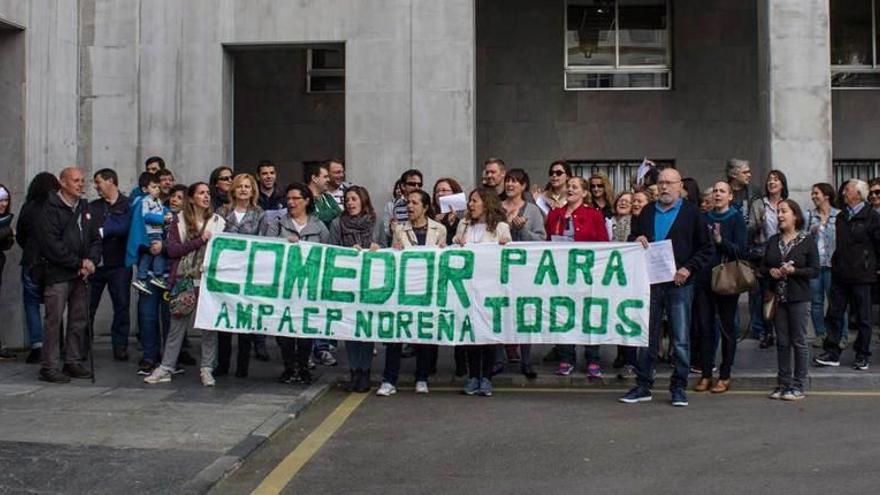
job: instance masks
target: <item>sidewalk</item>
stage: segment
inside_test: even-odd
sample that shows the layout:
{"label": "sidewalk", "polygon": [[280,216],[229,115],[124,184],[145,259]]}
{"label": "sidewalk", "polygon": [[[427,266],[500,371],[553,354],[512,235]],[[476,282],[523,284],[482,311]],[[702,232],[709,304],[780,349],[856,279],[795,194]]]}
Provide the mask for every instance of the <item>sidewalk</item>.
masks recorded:
{"label": "sidewalk", "polygon": [[201,387],[197,367],[190,367],[169,384],[147,385],[137,373],[136,357],[126,364],[112,361],[108,342],[99,342],[96,348],[96,385],[87,380],[76,380],[64,385],[49,384],[37,380],[38,365],[23,364],[24,354],[16,361],[0,361],[0,467],[0,492],[71,493],[96,493],[119,494],[133,491],[151,493],[203,493],[279,428],[327,390],[330,381],[320,376],[311,387],[284,385],[276,382],[280,358],[275,347],[274,362],[264,363],[254,360],[249,378],[222,377],[214,388]]}

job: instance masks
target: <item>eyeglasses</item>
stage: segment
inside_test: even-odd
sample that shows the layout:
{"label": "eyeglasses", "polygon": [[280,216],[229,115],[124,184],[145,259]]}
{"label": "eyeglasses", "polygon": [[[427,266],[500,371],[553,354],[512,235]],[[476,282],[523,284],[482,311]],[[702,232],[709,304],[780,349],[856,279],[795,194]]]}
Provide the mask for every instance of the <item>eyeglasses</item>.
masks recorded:
{"label": "eyeglasses", "polygon": [[217,178],[218,181],[230,181],[234,178],[231,176],[222,176]]}
{"label": "eyeglasses", "polygon": [[549,172],[550,177],[551,176],[556,177],[565,175],[565,171],[561,170],[553,170]]}
{"label": "eyeglasses", "polygon": [[422,183],[420,182],[406,182],[405,184],[410,187],[422,187]]}

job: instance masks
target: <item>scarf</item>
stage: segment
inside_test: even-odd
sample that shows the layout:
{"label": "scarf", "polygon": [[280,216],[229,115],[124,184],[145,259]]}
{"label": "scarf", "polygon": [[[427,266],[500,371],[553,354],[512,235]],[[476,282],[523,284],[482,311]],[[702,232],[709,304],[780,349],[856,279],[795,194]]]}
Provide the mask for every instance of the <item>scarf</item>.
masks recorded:
{"label": "scarf", "polygon": [[340,223],[342,246],[347,247],[352,247],[356,245],[366,249],[370,246],[373,241],[373,232],[375,224],[375,217],[366,214],[362,214],[355,217],[346,214],[340,215]]}

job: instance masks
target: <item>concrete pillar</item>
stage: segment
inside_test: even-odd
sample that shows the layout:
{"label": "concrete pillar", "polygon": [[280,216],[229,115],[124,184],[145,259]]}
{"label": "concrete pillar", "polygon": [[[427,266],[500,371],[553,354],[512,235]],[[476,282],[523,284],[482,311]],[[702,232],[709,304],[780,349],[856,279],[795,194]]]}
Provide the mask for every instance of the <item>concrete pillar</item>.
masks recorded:
{"label": "concrete pillar", "polygon": [[[829,2],[825,0],[759,0],[759,19],[762,102],[765,120],[765,156],[767,160],[760,169],[766,171],[773,168],[782,170],[787,175],[791,196],[805,206],[809,204],[809,191],[812,183],[831,180],[832,146],[832,120],[830,79]],[[756,183],[763,184],[762,178]]]}

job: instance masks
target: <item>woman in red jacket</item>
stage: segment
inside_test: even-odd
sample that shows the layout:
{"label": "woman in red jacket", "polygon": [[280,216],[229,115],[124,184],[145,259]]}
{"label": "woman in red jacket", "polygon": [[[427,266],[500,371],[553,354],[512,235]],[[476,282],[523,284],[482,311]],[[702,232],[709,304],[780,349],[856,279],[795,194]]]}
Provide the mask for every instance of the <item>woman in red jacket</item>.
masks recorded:
{"label": "woman in red jacket", "polygon": [[[586,180],[580,177],[574,177],[568,180],[568,189],[565,206],[551,210],[547,217],[546,224],[546,229],[548,240],[566,242],[605,242],[609,241],[608,233],[603,213],[586,201],[589,196],[588,184]],[[574,345],[559,345],[560,362],[556,374],[562,376],[569,376],[575,370],[576,353]],[[585,353],[585,359],[587,363],[587,374],[589,378],[601,378],[602,374],[599,362],[599,345],[586,346]]]}

